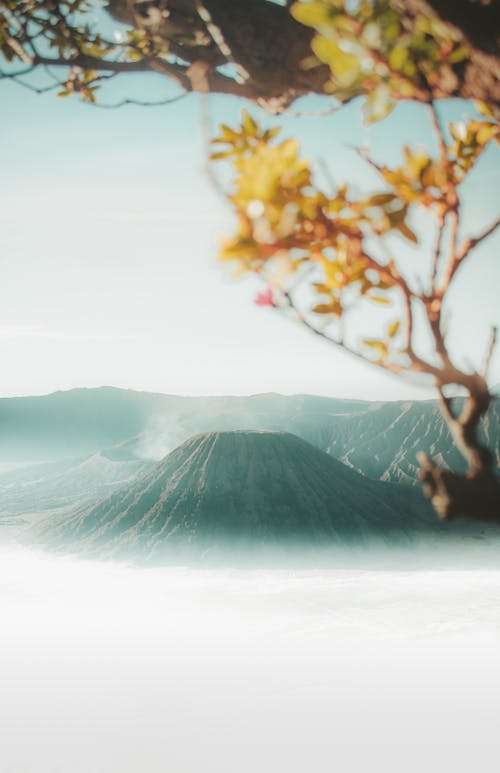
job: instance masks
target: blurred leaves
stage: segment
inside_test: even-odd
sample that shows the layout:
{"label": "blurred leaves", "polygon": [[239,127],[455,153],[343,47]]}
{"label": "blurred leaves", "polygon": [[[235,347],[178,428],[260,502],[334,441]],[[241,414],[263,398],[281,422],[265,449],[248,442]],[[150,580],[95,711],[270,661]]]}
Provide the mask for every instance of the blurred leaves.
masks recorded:
{"label": "blurred leaves", "polygon": [[[212,142],[214,160],[225,160],[232,168],[232,184],[227,196],[236,214],[237,227],[234,234],[223,241],[219,256],[222,261],[235,261],[239,272],[257,273],[279,293],[273,296],[273,305],[279,305],[277,297],[287,298],[291,286],[306,286],[310,313],[326,320],[341,320],[345,312],[361,301],[380,308],[385,318],[390,307],[393,319],[386,323],[384,336],[363,339],[362,347],[369,359],[400,368],[405,352],[393,343],[401,337],[402,319],[394,316],[396,293],[409,292],[407,283],[392,258],[382,258],[375,246],[389,235],[397,235],[410,244],[418,245],[419,239],[412,226],[412,212],[418,206],[440,222],[458,207],[457,188],[486,146],[499,138],[499,125],[487,120],[471,120],[463,124],[451,124],[448,131],[449,143],[440,133],[440,152],[435,156],[420,148],[402,147],[402,162],[393,168],[377,165],[371,158],[366,161],[378,170],[384,187],[368,196],[353,195],[345,184],[328,194],[316,184],[309,161],[301,156],[298,142],[293,139],[279,140],[277,129],[263,129],[246,110],[239,125],[234,128],[223,124]],[[324,3],[311,4],[320,15]]]}
{"label": "blurred leaves", "polygon": [[[148,58],[162,59],[169,56],[168,42],[143,29],[133,29],[124,34],[118,34],[110,41],[100,29],[97,14],[100,5],[82,0],[66,0],[60,3],[53,0],[0,0],[0,53],[8,63],[19,61],[26,65],[35,65],[40,55],[59,64],[67,63],[66,75],[61,79],[58,95],[63,97],[78,93],[85,101],[95,102],[95,95],[102,80],[109,76],[102,73],[99,68],[100,61],[110,63],[139,62]],[[92,67],[85,67],[89,58],[93,60]]]}
{"label": "blurred leaves", "polygon": [[[328,64],[332,78],[326,88],[343,103],[358,95],[366,95],[367,99],[364,109],[365,120],[369,123],[382,119],[392,110],[396,101],[411,98],[429,102],[429,93],[442,82],[454,80],[453,66],[469,57],[467,45],[455,28],[434,17],[421,14],[413,18],[410,25],[391,6],[390,0],[360,0],[354,3],[347,0],[308,0],[293,3],[290,11],[297,21],[315,30],[312,47],[317,63]],[[314,66],[314,59],[309,59],[303,64],[309,68]]]}

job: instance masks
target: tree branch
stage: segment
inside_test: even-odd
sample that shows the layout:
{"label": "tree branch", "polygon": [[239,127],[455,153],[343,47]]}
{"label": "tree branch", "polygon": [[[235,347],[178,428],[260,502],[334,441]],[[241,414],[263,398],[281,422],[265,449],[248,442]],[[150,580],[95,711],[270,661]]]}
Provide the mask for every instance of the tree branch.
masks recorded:
{"label": "tree branch", "polygon": [[431,295],[434,295],[436,290],[436,286],[440,260],[442,252],[443,239],[446,223],[446,218],[441,213],[438,218],[438,224],[436,240],[432,264],[431,277]]}
{"label": "tree branch", "polygon": [[[76,66],[97,71],[109,71],[117,74],[154,71],[170,76],[175,81],[187,92],[203,92],[207,89],[201,87],[194,75],[193,64],[189,67],[157,58],[148,58],[135,62],[127,62],[106,60],[84,54],[77,55],[68,60],[48,57],[36,54],[32,62],[33,66],[42,65],[54,67],[72,67]],[[238,83],[233,79],[214,71],[207,74],[208,89],[213,93],[226,94],[254,99],[256,95],[251,85]]]}
{"label": "tree branch", "polygon": [[[309,321],[295,303],[292,296],[291,292],[284,292],[285,306],[277,306],[278,310],[285,308],[289,308],[293,313],[296,320],[311,332],[353,357],[366,363],[367,359],[365,355],[347,345],[344,340],[336,339],[328,335],[325,331],[318,328]],[[393,374],[399,374],[405,367],[381,361],[369,361],[374,365]]]}
{"label": "tree branch", "polygon": [[144,107],[158,107],[172,104],[188,96],[188,91],[184,91],[179,94],[161,100],[153,101],[143,101],[130,98],[126,98],[115,103],[107,103],[99,102],[91,103],[93,107],[101,109],[116,109],[128,105]]}
{"label": "tree branch", "polygon": [[489,345],[487,351],[483,368],[482,376],[486,380],[488,373],[491,360],[497,341],[498,329],[495,327],[493,327],[491,332]]}
{"label": "tree branch", "polygon": [[[237,3],[231,0],[154,0],[109,0],[106,7],[111,17],[138,30],[146,32],[151,39],[190,63],[201,61],[210,66],[210,86],[217,93],[234,94],[256,102],[271,112],[280,112],[303,94],[324,94],[326,85],[332,83],[329,67],[319,62],[313,68],[304,68],[304,61],[311,58],[311,42],[315,31],[296,21],[290,13],[291,1],[280,4],[266,0]],[[391,4],[400,14],[404,29],[411,29],[417,18],[424,16],[450,20],[462,32],[471,48],[469,60],[445,65],[443,76],[413,84],[413,97],[427,103],[438,98],[457,96],[479,99],[498,106],[500,102],[500,58],[498,54],[498,35],[491,26],[480,39],[489,39],[489,45],[480,44],[474,15],[485,10],[482,4],[468,0],[391,0]],[[72,48],[78,53],[82,38],[90,44],[94,41],[92,30],[83,27],[73,14],[61,11],[61,4],[29,3],[12,10],[0,2],[4,16],[9,20],[7,45],[24,61],[32,60],[29,52],[34,40],[63,29]],[[177,80],[184,75],[174,67],[159,66],[154,58],[146,58],[142,67],[126,67],[132,62],[122,62],[121,72],[153,70]],[[101,60],[90,65],[96,69],[116,71],[119,63]],[[400,80],[405,77],[382,56],[384,68]],[[236,77],[224,76],[215,69],[224,64],[232,66]],[[453,11],[453,3],[468,7],[468,14]],[[53,66],[72,62],[52,61]],[[197,90],[181,82],[185,90]],[[373,58],[379,57],[377,50],[372,49]],[[499,17],[492,10],[492,19]]]}
{"label": "tree branch", "polygon": [[453,228],[453,232],[454,236],[452,240],[451,259],[440,289],[438,295],[442,298],[454,278],[456,273],[465,260],[473,249],[494,233],[500,225],[500,217],[494,221],[478,236],[467,239],[458,251],[456,247],[456,235],[458,227],[458,213],[454,215]]}
{"label": "tree branch", "polygon": [[436,107],[435,103],[431,102],[429,106],[432,123],[436,137],[440,156],[442,161],[446,162],[448,157],[446,143],[445,144],[444,134]]}

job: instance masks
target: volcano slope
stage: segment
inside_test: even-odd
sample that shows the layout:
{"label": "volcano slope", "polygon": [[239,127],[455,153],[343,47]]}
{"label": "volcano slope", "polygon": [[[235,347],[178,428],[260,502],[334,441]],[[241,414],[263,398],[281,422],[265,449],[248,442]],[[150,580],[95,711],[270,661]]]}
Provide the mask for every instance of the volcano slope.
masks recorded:
{"label": "volcano slope", "polygon": [[48,519],[33,529],[31,534],[35,541],[50,547],[66,546],[75,551],[108,556],[131,556],[154,560],[164,555],[179,555],[189,546],[204,550],[237,545],[241,547],[262,544],[281,547],[291,545],[362,544],[375,537],[388,541],[405,542],[420,534],[442,530],[429,505],[417,491],[367,479],[298,437],[289,433],[269,431],[231,431],[200,434],[186,441],[138,479],[94,505],[81,508],[61,517]]}

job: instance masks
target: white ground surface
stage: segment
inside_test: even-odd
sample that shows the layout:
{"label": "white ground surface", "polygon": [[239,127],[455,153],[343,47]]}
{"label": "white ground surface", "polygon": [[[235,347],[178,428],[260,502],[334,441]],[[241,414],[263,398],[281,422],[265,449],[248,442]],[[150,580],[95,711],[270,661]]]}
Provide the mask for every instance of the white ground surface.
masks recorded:
{"label": "white ground surface", "polygon": [[498,735],[500,711],[500,569],[475,571],[247,570],[143,569],[50,556],[4,545],[0,550],[0,773],[379,773],[498,773],[500,762]]}

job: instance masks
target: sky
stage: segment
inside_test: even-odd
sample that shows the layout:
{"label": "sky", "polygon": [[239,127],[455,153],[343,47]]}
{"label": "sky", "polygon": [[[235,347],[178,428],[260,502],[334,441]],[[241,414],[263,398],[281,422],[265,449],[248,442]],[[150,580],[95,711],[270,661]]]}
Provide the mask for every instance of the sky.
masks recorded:
{"label": "sky", "polygon": [[[73,99],[59,99],[52,94],[36,95],[12,82],[0,82],[0,354],[2,363],[1,396],[41,394],[63,389],[104,385],[180,394],[249,394],[261,392],[308,393],[365,399],[403,399],[432,397],[432,390],[416,382],[389,376],[330,347],[290,320],[253,304],[257,286],[253,278],[234,280],[216,258],[220,236],[232,233],[234,223],[230,209],[214,190],[206,174],[206,144],[200,97],[194,95],[164,107],[125,106],[115,110],[98,109]],[[346,180],[361,191],[377,188],[375,175],[349,146],[367,146],[379,163],[398,163],[402,143],[432,148],[434,141],[425,107],[403,104],[384,121],[369,129],[363,127],[358,102],[333,115],[271,118],[251,105],[252,113],[266,123],[283,125],[283,136],[295,136],[320,177],[325,166],[336,183]],[[470,263],[459,273],[448,310],[451,349],[460,365],[480,368],[492,324],[499,324],[500,232],[479,247]],[[464,188],[463,237],[479,232],[497,215],[500,151],[490,148]],[[157,75],[128,76],[102,96],[112,102],[126,94],[149,100],[175,93],[175,85]],[[425,270],[433,234],[429,222],[417,222],[424,235],[423,247],[409,248],[399,239],[394,242],[398,257],[414,276]],[[246,104],[235,97],[207,98],[212,130],[222,121],[235,124]],[[470,104],[456,101],[440,103],[442,121],[461,119],[474,112]],[[297,109],[322,111],[331,104],[320,97],[297,103]],[[497,352],[491,365],[491,382],[500,382],[500,356]],[[373,314],[361,318],[368,338],[375,333]]]}

